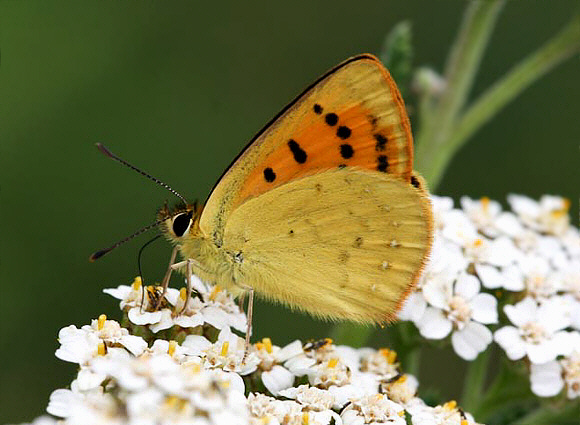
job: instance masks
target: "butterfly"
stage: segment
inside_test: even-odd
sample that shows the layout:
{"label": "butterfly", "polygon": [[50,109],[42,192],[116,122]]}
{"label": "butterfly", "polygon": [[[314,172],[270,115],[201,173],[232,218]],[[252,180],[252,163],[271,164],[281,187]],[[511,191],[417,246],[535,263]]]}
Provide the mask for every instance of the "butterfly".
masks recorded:
{"label": "butterfly", "polygon": [[344,61],[323,75],[287,106],[251,140],[217,182],[203,206],[185,203],[174,208],[164,207],[159,211],[157,224],[175,247],[172,262],[177,251],[184,260],[170,268],[186,268],[188,277],[192,272],[203,280],[217,284],[238,296],[250,293],[249,314],[254,293],[321,318],[370,323],[383,323],[393,321],[404,300],[416,283],[429,255],[433,237],[432,210],[425,182],[412,168],[413,144],[409,121],[402,98],[393,79],[379,60],[370,54],[362,54]]}

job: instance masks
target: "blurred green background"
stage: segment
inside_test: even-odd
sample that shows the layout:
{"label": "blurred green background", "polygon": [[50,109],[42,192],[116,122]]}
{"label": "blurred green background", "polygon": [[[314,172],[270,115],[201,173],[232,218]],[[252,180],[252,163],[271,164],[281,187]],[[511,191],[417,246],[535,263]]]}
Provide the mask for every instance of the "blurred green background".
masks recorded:
{"label": "blurred green background", "polygon": [[[396,23],[407,18],[414,27],[415,65],[431,65],[440,71],[458,26],[465,3],[454,1],[339,1],[327,2],[297,1],[288,2],[100,1],[0,1],[0,33],[2,60],[0,72],[0,202],[1,208],[0,375],[0,423],[30,420],[43,412],[51,391],[70,382],[76,367],[54,358],[59,328],[72,324],[82,326],[101,313],[119,319],[118,302],[101,292],[103,288],[130,283],[135,275],[137,250],[153,234],[138,238],[93,265],[86,260],[92,251],[104,247],[152,221],[157,207],[167,199],[174,201],[169,193],[99,154],[93,144],[100,140],[115,152],[168,183],[189,198],[203,200],[226,166],[260,127],[316,77],[345,58],[361,52],[379,53],[386,32]],[[485,195],[503,201],[507,193],[515,192],[537,197],[548,192],[572,198],[574,223],[578,214],[580,115],[580,63],[577,56],[534,85],[490,123],[456,156],[438,192],[452,197]],[[474,94],[478,93],[561,28],[578,1],[516,1],[505,6],[476,80]],[[270,336],[276,344],[326,336],[330,325],[280,307],[260,302],[255,308],[255,338]],[[459,398],[458,378],[465,365],[451,351],[430,349],[423,360],[420,378],[423,386],[437,385],[446,398]],[[160,240],[144,253],[144,272],[149,279],[162,277],[171,248]],[[375,345],[389,345],[384,333],[378,330]]]}

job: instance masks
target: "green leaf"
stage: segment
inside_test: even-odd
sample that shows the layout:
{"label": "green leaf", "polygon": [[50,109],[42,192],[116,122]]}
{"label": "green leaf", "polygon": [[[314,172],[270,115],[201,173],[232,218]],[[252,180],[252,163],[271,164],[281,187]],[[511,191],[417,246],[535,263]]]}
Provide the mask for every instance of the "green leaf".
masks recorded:
{"label": "green leaf", "polygon": [[480,422],[488,423],[491,417],[504,416],[523,406],[527,408],[527,410],[537,403],[537,397],[531,392],[528,375],[523,362],[512,362],[504,358],[501,363],[500,370],[498,374],[494,380],[481,401],[471,412],[474,416]]}
{"label": "green leaf", "polygon": [[413,56],[412,39],[412,29],[410,21],[402,21],[394,26],[387,35],[379,56],[381,60],[389,70],[393,78],[397,84],[403,96],[405,95],[405,90],[411,76],[411,69]]}

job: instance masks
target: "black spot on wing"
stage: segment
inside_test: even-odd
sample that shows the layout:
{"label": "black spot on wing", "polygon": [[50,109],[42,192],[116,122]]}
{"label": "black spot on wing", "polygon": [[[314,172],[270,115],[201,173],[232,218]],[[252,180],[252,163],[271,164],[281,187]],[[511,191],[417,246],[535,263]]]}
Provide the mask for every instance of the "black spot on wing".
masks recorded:
{"label": "black spot on wing", "polygon": [[383,172],[387,172],[388,166],[388,159],[386,155],[379,155],[377,159],[377,170]]}
{"label": "black spot on wing", "polygon": [[323,112],[323,108],[322,107],[320,104],[315,104],[313,108],[313,109],[316,114],[321,114]]}
{"label": "black spot on wing", "polygon": [[291,151],[296,162],[300,163],[301,164],[305,163],[307,159],[307,155],[306,153],[295,140],[291,139],[288,141],[288,145]]}
{"label": "black spot on wing", "polygon": [[266,181],[271,183],[272,182],[276,179],[276,175],[273,170],[272,168],[268,167],[269,168],[265,168],[263,173]]}
{"label": "black spot on wing", "polygon": [[338,137],[344,140],[350,137],[351,133],[351,129],[349,127],[345,126],[339,126],[336,133]]}
{"label": "black spot on wing", "polygon": [[376,152],[385,151],[387,142],[387,138],[380,134],[375,134],[374,136],[376,141],[375,148]]}
{"label": "black spot on wing", "polygon": [[329,126],[333,126],[337,124],[338,122],[338,116],[334,113],[329,113],[325,115],[325,121]]}
{"label": "black spot on wing", "polygon": [[351,158],[353,156],[354,152],[354,151],[351,145],[349,144],[344,144],[340,145],[340,153],[342,157],[342,158],[347,159]]}

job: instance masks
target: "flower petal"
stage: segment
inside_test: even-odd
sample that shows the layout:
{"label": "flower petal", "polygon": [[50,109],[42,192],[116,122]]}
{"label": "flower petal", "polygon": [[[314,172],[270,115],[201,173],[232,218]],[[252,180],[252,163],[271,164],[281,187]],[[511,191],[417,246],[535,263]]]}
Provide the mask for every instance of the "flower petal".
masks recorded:
{"label": "flower petal", "polygon": [[446,318],[441,310],[433,307],[428,307],[425,313],[417,325],[422,336],[423,336],[429,339],[441,339],[446,337],[451,331],[452,325],[451,321]]}
{"label": "flower petal", "polygon": [[462,330],[453,332],[451,340],[453,347],[456,353],[465,360],[474,360],[480,352],[484,351],[492,341],[492,333],[487,327],[479,323],[471,321]]}
{"label": "flower petal", "polygon": [[455,294],[462,296],[466,300],[470,300],[479,293],[480,287],[480,283],[478,279],[473,275],[465,273],[461,273],[455,284]]}
{"label": "flower petal", "polygon": [[510,360],[518,360],[526,355],[526,347],[519,334],[518,329],[512,326],[506,326],[497,330],[494,334],[494,339],[504,350]]}
{"label": "flower petal", "polygon": [[289,371],[285,368],[279,365],[274,365],[270,371],[266,371],[262,372],[261,377],[263,383],[266,388],[269,392],[275,396],[281,391],[291,387],[294,383],[294,375]]}
{"label": "flower petal", "polygon": [[475,321],[486,324],[497,323],[498,321],[497,303],[497,299],[493,296],[489,294],[485,293],[478,294],[471,300],[470,305],[472,309],[472,317]]}
{"label": "flower petal", "polygon": [[532,364],[530,370],[531,373],[530,378],[532,391],[537,395],[543,397],[549,397],[557,395],[562,389],[564,385],[564,382],[561,375],[562,373],[562,369],[560,365],[556,360],[541,364]]}

